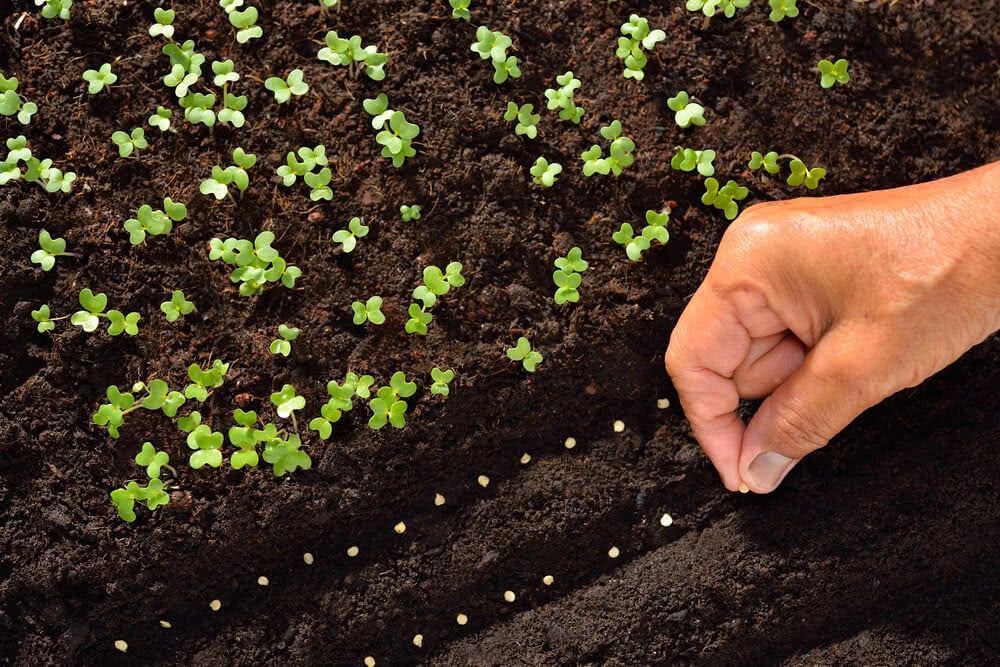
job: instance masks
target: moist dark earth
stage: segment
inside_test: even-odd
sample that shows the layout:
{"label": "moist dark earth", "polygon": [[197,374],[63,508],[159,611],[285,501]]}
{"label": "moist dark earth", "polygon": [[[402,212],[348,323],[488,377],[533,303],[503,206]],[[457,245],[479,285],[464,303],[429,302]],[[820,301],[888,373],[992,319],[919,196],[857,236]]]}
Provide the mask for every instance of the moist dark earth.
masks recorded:
{"label": "moist dark earth", "polygon": [[[985,664],[1000,660],[1000,421],[1000,338],[993,336],[936,377],[871,409],[767,498],[727,493],[692,438],[661,362],[671,328],[705,273],[728,222],[699,203],[700,178],[668,168],[675,146],[716,149],[718,174],[750,187],[749,204],[803,194],[746,168],[750,150],[789,152],[830,171],[815,196],[900,186],[956,173],[1000,158],[1000,21],[995,3],[802,1],[800,17],[773,25],[761,0],[731,19],[704,19],[672,2],[472,1],[472,23],[452,19],[446,2],[350,1],[324,16],[316,2],[259,2],[264,39],[240,46],[216,2],[175,2],[177,39],[194,39],[209,61],[233,58],[242,77],[233,89],[250,97],[245,128],[188,126],[162,78],[169,69],[159,41],[146,35],[156,3],[75,1],[71,21],[45,20],[30,1],[0,4],[0,68],[40,110],[30,127],[0,118],[4,138],[25,133],[33,151],[80,175],[73,193],[51,195],[26,182],[0,187],[0,616],[0,663],[15,665],[359,665],[369,655],[380,665]],[[326,443],[304,433],[313,468],[276,479],[268,468],[191,470],[183,432],[158,412],[131,413],[117,442],[89,421],[106,388],[159,377],[180,388],[189,363],[231,362],[229,377],[200,410],[215,429],[227,429],[237,403],[275,421],[269,394],[289,382],[306,398],[309,418],[326,399],[325,384],[349,371],[372,373],[380,384],[401,369],[421,385],[402,430],[369,431],[364,404],[347,414]],[[274,230],[276,249],[305,272],[296,288],[239,297],[224,266],[206,258],[211,237],[252,235]],[[107,494],[142,473],[132,459],[145,439],[168,452],[178,471],[171,504],[125,525]],[[37,334],[29,312],[47,302],[56,316],[74,311],[83,287],[107,293],[111,306],[143,313],[136,338],[83,333],[63,320],[51,334]],[[580,78],[584,123],[570,126],[545,111],[536,141],[523,141],[501,117],[508,99],[544,105],[543,91],[566,69]],[[361,101],[382,91],[421,128],[417,155],[398,170],[381,157]],[[403,334],[406,308],[425,265],[462,261],[468,283],[443,297],[426,338]],[[386,81],[357,80],[314,57],[331,28],[389,52]],[[313,204],[303,185],[284,189],[275,174],[287,151],[323,143],[332,159],[334,200]],[[581,176],[579,155],[615,117],[637,144],[637,161],[619,178]],[[633,11],[665,31],[640,83],[623,79],[614,48],[619,26]],[[618,225],[671,205],[670,240],[633,265],[610,237]],[[480,23],[511,35],[524,77],[499,85],[469,46]],[[122,221],[166,196],[188,203],[189,217],[171,233],[131,247]],[[238,146],[259,155],[245,194],[219,202],[198,193],[198,184]],[[578,304],[554,305],[551,263],[577,245],[589,262]],[[120,158],[109,135],[144,124],[159,104],[174,109],[175,134],[146,128],[151,147],[134,158]],[[66,238],[71,253],[46,274],[28,261],[41,228]],[[706,106],[706,127],[678,130],[665,100],[682,88]],[[311,92],[279,107],[261,81],[301,67]],[[385,297],[385,326],[353,326],[350,303],[376,293]],[[813,69],[819,59],[850,59],[851,84],[824,91]],[[531,376],[503,354],[519,335],[527,335],[545,359]],[[329,237],[356,215],[373,229],[348,256]],[[532,186],[527,170],[540,154],[566,167],[551,190]],[[108,91],[89,97],[81,74],[110,61],[120,80]],[[158,311],[172,289],[182,289],[198,310],[172,325]],[[287,360],[266,351],[281,322],[303,329]],[[436,365],[457,372],[449,399],[429,395],[429,370]],[[398,206],[421,203],[423,220],[401,223]]]}

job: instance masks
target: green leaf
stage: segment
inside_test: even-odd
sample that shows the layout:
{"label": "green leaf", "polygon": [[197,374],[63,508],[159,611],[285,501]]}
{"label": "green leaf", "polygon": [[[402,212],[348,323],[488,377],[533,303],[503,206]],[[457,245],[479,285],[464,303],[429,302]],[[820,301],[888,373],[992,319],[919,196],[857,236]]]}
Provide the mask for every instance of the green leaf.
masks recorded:
{"label": "green leaf", "polygon": [[271,401],[276,407],[278,415],[283,418],[289,418],[296,410],[300,410],[304,408],[306,403],[304,397],[296,396],[295,387],[289,384],[285,384],[279,392],[272,393],[270,397]]}

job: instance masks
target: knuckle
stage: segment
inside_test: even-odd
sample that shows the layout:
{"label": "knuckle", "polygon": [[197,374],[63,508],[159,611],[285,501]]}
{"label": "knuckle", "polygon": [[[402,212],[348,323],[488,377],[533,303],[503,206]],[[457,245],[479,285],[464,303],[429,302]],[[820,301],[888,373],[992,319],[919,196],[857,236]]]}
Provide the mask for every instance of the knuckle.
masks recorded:
{"label": "knuckle", "polygon": [[773,431],[776,445],[786,454],[791,454],[793,458],[799,458],[826,445],[829,439],[815,417],[807,414],[791,402],[781,407],[775,416],[774,427]]}

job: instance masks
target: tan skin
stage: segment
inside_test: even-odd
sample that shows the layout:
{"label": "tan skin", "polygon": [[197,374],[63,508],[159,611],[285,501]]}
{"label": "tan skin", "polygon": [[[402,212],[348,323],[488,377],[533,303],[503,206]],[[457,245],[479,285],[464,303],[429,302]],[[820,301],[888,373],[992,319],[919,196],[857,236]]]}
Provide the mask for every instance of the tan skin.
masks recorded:
{"label": "tan skin", "polygon": [[[823,198],[804,198],[755,206],[746,210],[726,231],[707,277],[691,299],[673,331],[664,359],[695,436],[729,489],[767,493],[775,489],[800,459],[825,445],[865,409],[939,371],[1000,328],[1000,166],[1000,161],[950,178],[891,190]],[[740,398],[766,398],[746,426],[735,412]]]}

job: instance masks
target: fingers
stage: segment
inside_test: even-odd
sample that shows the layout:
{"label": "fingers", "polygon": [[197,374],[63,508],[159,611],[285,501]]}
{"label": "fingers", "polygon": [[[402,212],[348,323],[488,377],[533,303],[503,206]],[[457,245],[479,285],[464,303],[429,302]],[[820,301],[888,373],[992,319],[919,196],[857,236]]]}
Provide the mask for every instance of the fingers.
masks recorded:
{"label": "fingers", "polygon": [[755,399],[769,395],[800,366],[805,356],[805,346],[795,335],[786,332],[752,340],[746,359],[734,372],[733,376],[740,398]]}

